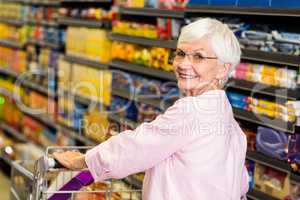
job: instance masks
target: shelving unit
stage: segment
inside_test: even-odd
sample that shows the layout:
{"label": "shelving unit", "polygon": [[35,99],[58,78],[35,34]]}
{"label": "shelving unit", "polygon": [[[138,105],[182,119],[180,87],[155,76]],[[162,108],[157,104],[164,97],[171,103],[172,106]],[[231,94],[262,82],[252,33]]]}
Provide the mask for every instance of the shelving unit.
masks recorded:
{"label": "shelving unit", "polygon": [[0,46],[4,46],[16,49],[23,49],[24,47],[24,45],[13,41],[4,40],[0,40]]}
{"label": "shelving unit", "polygon": [[286,173],[290,173],[290,166],[286,162],[269,157],[258,152],[248,151],[247,154],[247,159],[254,161],[263,165],[268,166],[270,167]]}
{"label": "shelving unit", "polygon": [[23,142],[30,142],[24,135],[10,126],[3,122],[0,122],[0,129],[1,129],[9,134],[13,137],[17,139],[18,141]]}
{"label": "shelving unit", "polygon": [[233,108],[233,111],[235,118],[246,121],[261,125],[285,132],[290,134],[295,133],[296,128],[298,131],[298,127],[295,127],[295,124],[290,122],[286,122],[280,119],[271,119],[265,116],[255,114],[255,113],[241,109]]}
{"label": "shelving unit", "polygon": [[96,61],[91,60],[79,57],[70,55],[65,55],[64,58],[64,60],[69,62],[74,63],[85,65],[87,65],[87,66],[99,69],[108,69],[108,64],[101,63]]}
{"label": "shelving unit", "polygon": [[296,101],[294,100],[300,99],[300,92],[295,89],[279,88],[281,87],[272,86],[259,83],[256,83],[248,81],[235,79],[230,79],[226,85],[226,87],[231,88],[233,88],[248,91],[252,93],[252,94],[257,93],[274,97],[289,100],[291,100]]}
{"label": "shelving unit", "polygon": [[144,8],[127,8],[121,7],[119,12],[120,12],[121,15],[128,15],[143,16],[152,17],[171,18],[176,18],[183,19],[184,17],[184,11],[179,11],[162,9]]}
{"label": "shelving unit", "polygon": [[[147,18],[170,18],[178,20],[182,20],[187,17],[204,16],[236,16],[241,15],[249,17],[274,17],[278,19],[282,17],[292,20],[300,20],[300,9],[275,9],[209,6],[192,6],[183,11],[166,10],[149,8],[120,8],[119,12],[122,16],[126,16]],[[103,63],[86,58],[70,55],[64,55],[64,60],[71,63],[84,65],[101,70],[119,70],[123,71],[166,81],[177,81],[173,72],[168,72],[153,68],[116,59],[108,63]],[[240,91],[283,100],[300,100],[300,93],[299,88],[295,89],[288,89],[242,80],[230,79],[227,85],[228,88]],[[300,56],[287,55],[280,53],[273,53],[247,49],[242,49],[242,59],[245,61],[251,61],[287,67],[298,70],[300,66]],[[300,133],[300,118],[298,124],[277,119],[273,119],[240,109],[233,108],[235,118],[239,120],[280,130],[290,134]],[[83,19],[59,16],[57,21],[47,22],[47,21],[0,19],[0,22],[10,24],[16,26],[21,26],[25,24],[37,25],[53,27],[59,27],[72,26],[94,28],[107,28],[109,22]],[[85,145],[92,146],[98,144],[75,129],[66,126],[45,115],[37,115],[24,111],[24,114],[33,118],[42,123],[46,126],[61,132]],[[115,33],[109,33],[110,40],[147,46],[150,47],[154,46],[175,50],[177,45],[177,40],[172,40],[152,39]],[[292,181],[300,182],[300,176],[291,172],[288,163],[269,157],[257,152],[253,152],[247,151],[247,159],[251,160],[284,172],[289,173]],[[113,3],[111,0],[62,0],[58,1],[42,0],[3,0],[7,2],[20,2],[24,4],[43,6],[53,6],[58,7],[61,5],[76,4],[80,5],[83,4],[96,5]],[[131,95],[124,89],[118,89],[114,88],[111,93],[116,96],[143,103],[165,110],[171,103],[163,105],[160,98],[142,98],[143,95],[136,94],[135,90]],[[58,50],[63,50],[62,45],[33,40],[29,40],[27,44],[22,45],[11,41],[0,40],[0,45],[9,47],[15,49],[23,49],[28,43],[42,47],[46,47]],[[21,85],[31,89],[57,100],[59,95],[36,83],[26,80]],[[112,121],[127,125],[134,129],[140,124],[129,119],[125,119],[114,113],[109,113],[108,118]],[[15,130],[3,122],[0,122],[0,128],[14,137],[25,142],[31,142],[21,133]],[[276,200],[276,198],[271,197],[261,192],[253,190],[247,194],[249,199],[262,200]],[[76,102],[86,105],[93,103],[100,107],[101,103],[95,101],[90,98],[72,94]],[[128,177],[123,180],[137,189],[141,189],[142,183],[132,177]],[[0,73],[16,79],[19,75],[8,69],[0,68]]]}
{"label": "shelving unit", "polygon": [[144,66],[142,65],[134,64],[129,62],[121,61],[123,60],[113,59],[109,64],[110,68],[123,70],[125,71],[139,74],[154,77],[152,78],[157,78],[165,80],[174,81],[176,81],[176,78],[174,73],[172,72],[168,72],[161,70]]}
{"label": "shelving unit", "polygon": [[227,6],[190,6],[192,7],[187,7],[186,11],[186,15],[188,16],[198,14],[204,14],[202,13],[209,14],[230,15],[240,15],[261,16],[280,17],[284,17],[299,18],[300,16],[300,9],[285,9],[277,8],[279,9],[273,8],[261,8],[257,7],[253,8],[247,7],[237,7],[231,6],[233,7]]}
{"label": "shelving unit", "polygon": [[50,21],[40,20],[42,21],[34,20],[27,20],[26,23],[32,25],[46,26],[53,27],[57,27],[60,25],[56,22],[54,21]]}
{"label": "shelving unit", "polygon": [[246,60],[264,62],[274,64],[284,65],[291,66],[298,68],[300,64],[300,57],[298,56],[289,55],[280,53],[275,53],[259,51],[257,50],[243,49],[242,52],[242,59]]}
{"label": "shelving unit", "polygon": [[109,36],[110,39],[114,41],[126,42],[131,43],[142,45],[151,46],[156,46],[166,48],[175,49],[177,44],[177,41],[173,40],[167,40],[155,39],[151,39],[140,37],[131,36],[115,33],[110,33]]}
{"label": "shelving unit", "polygon": [[62,48],[60,44],[45,42],[46,41],[42,41],[31,39],[29,39],[27,43],[33,45],[37,45],[42,47],[46,47],[56,49],[60,49]]}
{"label": "shelving unit", "polygon": [[251,200],[280,200],[277,198],[275,198],[268,195],[262,192],[256,190],[252,190],[254,191],[251,191],[247,193],[247,197]]}
{"label": "shelving unit", "polygon": [[23,0],[22,2],[26,4],[32,5],[45,6],[57,7],[60,6],[60,2],[57,0]]}
{"label": "shelving unit", "polygon": [[94,20],[80,19],[68,17],[61,17],[58,19],[58,23],[62,25],[76,26],[92,28],[105,28],[105,26],[108,22],[109,24],[111,23],[107,21],[107,22],[98,20]]}
{"label": "shelving unit", "polygon": [[16,19],[2,18],[0,18],[0,23],[3,23],[15,26],[22,26],[24,23],[22,20]]}

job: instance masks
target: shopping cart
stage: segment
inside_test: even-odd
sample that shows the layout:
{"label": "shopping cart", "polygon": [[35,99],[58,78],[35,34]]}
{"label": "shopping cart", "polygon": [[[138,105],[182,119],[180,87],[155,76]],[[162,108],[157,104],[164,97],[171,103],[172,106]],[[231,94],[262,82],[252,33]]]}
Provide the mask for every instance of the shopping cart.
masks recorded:
{"label": "shopping cart", "polygon": [[12,163],[11,182],[11,200],[141,200],[141,189],[134,189],[123,181],[111,180],[104,181],[100,183],[93,183],[93,178],[87,169],[77,171],[73,171],[63,168],[50,156],[53,152],[60,151],[72,150],[84,152],[91,147],[50,147],[46,149],[46,154],[35,162],[29,161],[16,161]]}

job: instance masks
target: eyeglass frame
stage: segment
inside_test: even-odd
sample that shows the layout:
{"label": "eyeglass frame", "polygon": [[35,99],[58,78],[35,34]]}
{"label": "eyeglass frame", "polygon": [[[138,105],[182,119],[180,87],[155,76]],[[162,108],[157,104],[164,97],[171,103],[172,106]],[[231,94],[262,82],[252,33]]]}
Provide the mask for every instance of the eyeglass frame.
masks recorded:
{"label": "eyeglass frame", "polygon": [[[184,60],[186,56],[188,56],[188,58],[190,61],[191,62],[194,64],[197,64],[193,62],[189,57],[190,56],[192,55],[193,56],[196,54],[200,54],[202,58],[202,61],[206,59],[210,59],[208,60],[214,59],[218,59],[218,57],[204,56],[203,56],[198,52],[192,53],[188,53],[180,49],[176,49],[175,51],[171,52],[169,59],[169,63],[173,63],[177,55],[176,54],[175,56],[176,52],[180,51],[184,53],[185,54],[183,59],[181,60]],[[200,64],[199,62],[198,64]]]}

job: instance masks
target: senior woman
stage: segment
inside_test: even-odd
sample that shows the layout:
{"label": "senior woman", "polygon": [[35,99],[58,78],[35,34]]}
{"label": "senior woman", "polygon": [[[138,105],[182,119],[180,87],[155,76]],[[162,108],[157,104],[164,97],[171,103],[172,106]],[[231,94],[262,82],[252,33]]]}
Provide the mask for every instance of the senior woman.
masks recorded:
{"label": "senior woman", "polygon": [[67,168],[76,169],[88,168],[96,181],[101,181],[110,178],[115,178],[119,179],[135,173],[146,171],[143,186],[143,200],[239,200],[246,192],[248,188],[247,177],[247,172],[244,166],[246,151],[246,139],[244,134],[234,118],[231,106],[222,87],[226,81],[231,70],[239,63],[241,51],[237,39],[228,26],[214,19],[205,18],[196,21],[184,27],[179,37],[177,49],[174,57],[173,64],[179,88],[186,95],[177,101],[162,114],[150,123],[144,123],[134,130],[125,131],[111,138],[88,151],[85,155],[75,152],[55,153],[54,157]]}

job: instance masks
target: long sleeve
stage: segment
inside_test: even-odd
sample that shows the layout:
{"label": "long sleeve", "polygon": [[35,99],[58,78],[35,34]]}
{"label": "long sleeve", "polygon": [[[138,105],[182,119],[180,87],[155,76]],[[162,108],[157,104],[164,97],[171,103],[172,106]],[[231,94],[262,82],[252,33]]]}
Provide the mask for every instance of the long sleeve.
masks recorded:
{"label": "long sleeve", "polygon": [[150,123],[143,123],[136,129],[132,131],[125,131],[113,137],[90,150],[86,154],[86,163],[95,180],[100,181],[110,178],[122,178],[132,174],[144,171],[154,166],[168,157],[195,138],[197,134],[192,134],[193,130],[192,126],[194,113],[193,106],[187,97],[179,100],[163,114],[158,116],[155,120]]}

